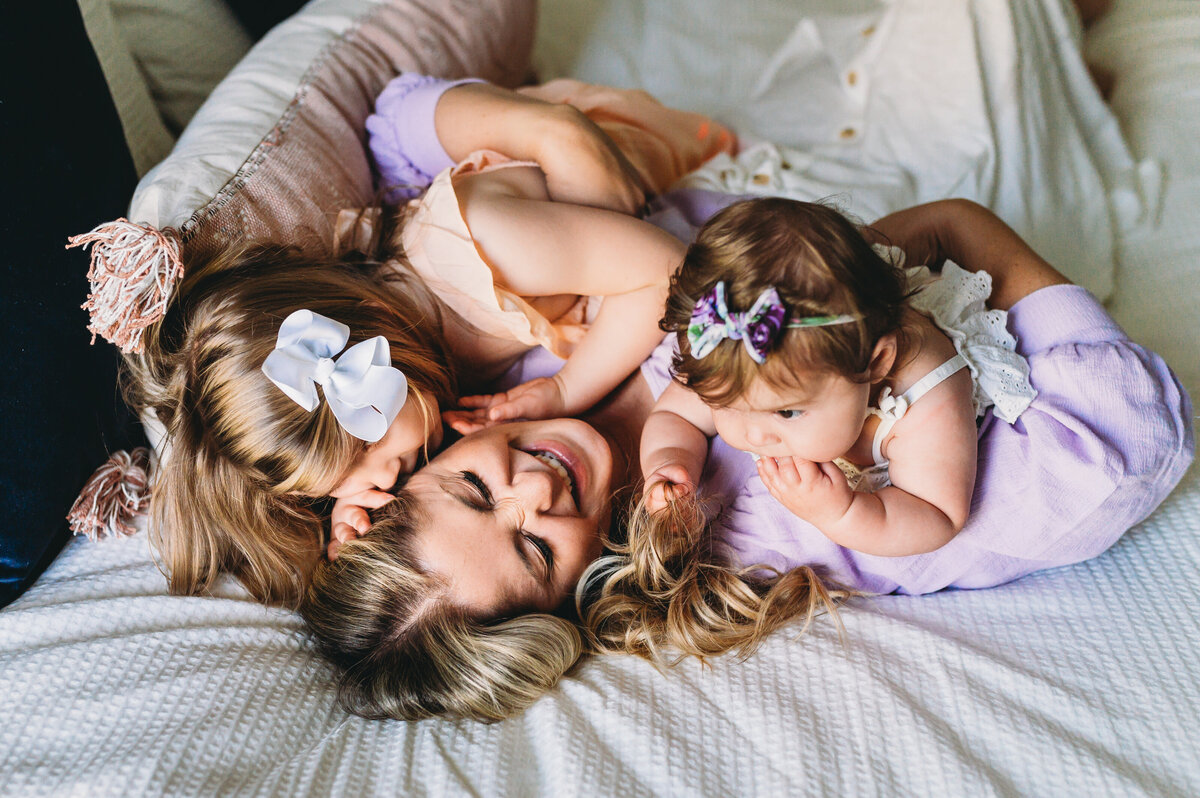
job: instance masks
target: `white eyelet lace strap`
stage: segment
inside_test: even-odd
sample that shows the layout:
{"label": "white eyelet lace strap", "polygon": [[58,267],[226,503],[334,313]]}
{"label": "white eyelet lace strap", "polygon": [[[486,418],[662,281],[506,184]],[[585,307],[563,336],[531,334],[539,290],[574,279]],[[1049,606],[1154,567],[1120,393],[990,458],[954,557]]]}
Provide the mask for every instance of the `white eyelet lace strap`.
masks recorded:
{"label": "white eyelet lace strap", "polygon": [[956,354],[912,385],[906,392],[899,396],[893,396],[890,387],[885,387],[878,398],[879,407],[870,409],[871,414],[879,417],[881,421],[875,433],[872,444],[872,456],[876,465],[882,465],[888,462],[882,455],[882,444],[893,427],[903,416],[909,407],[936,386],[963,368],[967,367],[968,363],[962,355]]}

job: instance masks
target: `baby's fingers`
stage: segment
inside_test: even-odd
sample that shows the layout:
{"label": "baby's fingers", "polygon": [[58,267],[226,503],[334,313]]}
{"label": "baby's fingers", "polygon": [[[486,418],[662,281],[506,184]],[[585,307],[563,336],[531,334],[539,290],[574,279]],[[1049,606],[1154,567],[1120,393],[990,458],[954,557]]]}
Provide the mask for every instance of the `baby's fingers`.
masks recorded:
{"label": "baby's fingers", "polygon": [[785,482],[780,473],[779,465],[775,458],[767,457],[761,457],[757,462],[758,473],[769,493],[778,500],[786,493]]}
{"label": "baby's fingers", "polygon": [[653,480],[647,484],[646,511],[652,514],[665,508],[672,502],[682,499],[692,492],[692,485],[685,483],[661,479]]}
{"label": "baby's fingers", "polygon": [[789,462],[781,466],[788,472],[794,475],[796,480],[802,482],[810,482],[822,476],[822,470],[819,464],[814,461],[807,460],[800,458],[793,457],[785,459]]}
{"label": "baby's fingers", "polygon": [[798,472],[794,459],[790,457],[775,458],[771,457],[763,457],[758,460],[759,471],[764,481],[770,488],[772,484],[779,488],[789,485],[795,486],[801,482],[801,476]]}
{"label": "baby's fingers", "polygon": [[838,485],[842,482],[846,482],[846,475],[837,464],[830,462],[825,462],[820,464],[820,470],[834,485]]}

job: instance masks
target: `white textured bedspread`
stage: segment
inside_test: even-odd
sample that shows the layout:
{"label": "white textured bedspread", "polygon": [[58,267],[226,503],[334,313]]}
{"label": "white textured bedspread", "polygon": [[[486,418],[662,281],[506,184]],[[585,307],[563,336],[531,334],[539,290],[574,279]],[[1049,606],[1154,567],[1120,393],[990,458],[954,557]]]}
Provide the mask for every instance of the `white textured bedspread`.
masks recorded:
{"label": "white textured bedspread", "polygon": [[1200,795],[1200,764],[1194,735],[1200,710],[1200,485],[1196,471],[1153,517],[1096,560],[991,590],[858,600],[843,611],[844,644],[826,618],[798,641],[778,634],[747,663],[724,657],[706,669],[691,661],[664,676],[633,657],[592,658],[523,716],[490,727],[470,722],[372,722],[338,710],[325,667],[311,656],[295,616],[259,607],[232,588],[210,598],[170,598],[141,538],[101,546],[77,539],[29,594],[0,615],[0,792],[6,795],[738,795]]}
{"label": "white textured bedspread", "polygon": [[[664,676],[633,657],[591,658],[522,716],[492,726],[437,720],[414,723],[365,721],[338,710],[329,672],[311,653],[296,615],[257,606],[231,583],[207,597],[169,597],[143,536],[97,544],[76,539],[26,595],[0,613],[0,796],[261,795],[859,795],[1200,796],[1200,470],[1194,468],[1166,503],[1104,555],[1081,565],[1045,572],[996,589],[856,600],[843,609],[844,639],[825,617],[804,637],[778,633],[751,660],[717,659],[706,668],[689,661]],[[1200,396],[1200,138],[1200,7],[1190,1],[1122,2],[1090,39],[1095,56],[1119,72],[1113,103],[1135,156],[1161,162],[1166,176],[1159,225],[1119,240],[1114,313],[1134,337],[1164,353],[1194,397]]]}

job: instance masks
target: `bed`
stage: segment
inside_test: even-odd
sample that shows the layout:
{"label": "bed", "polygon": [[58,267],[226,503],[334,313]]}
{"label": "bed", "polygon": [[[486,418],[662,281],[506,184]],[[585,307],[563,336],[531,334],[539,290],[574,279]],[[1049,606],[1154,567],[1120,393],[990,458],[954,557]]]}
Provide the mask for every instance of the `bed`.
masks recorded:
{"label": "bed", "polygon": [[[1200,583],[1200,470],[1194,467],[1166,502],[1104,555],[1079,565],[1042,572],[992,590],[856,599],[841,612],[844,633],[823,619],[801,638],[796,627],[775,635],[752,658],[685,662],[665,675],[633,657],[589,658],[523,715],[490,726],[465,721],[375,722],[348,715],[338,707],[329,669],[315,657],[296,614],[257,605],[232,581],[201,597],[169,596],[144,534],[97,542],[75,538],[28,593],[0,612],[0,789],[5,795],[1038,795],[1200,795]],[[1086,38],[1088,56],[1117,73],[1111,105],[1129,148],[1109,227],[1068,226],[1060,194],[1026,198],[1028,233],[1067,260],[1134,338],[1163,353],[1193,397],[1200,396],[1200,224],[1200,8],[1185,0],[1121,0]],[[714,24],[718,2],[546,1],[532,58],[541,78],[560,74],[649,88],[673,104],[697,108],[777,142],[791,129],[811,148],[802,120],[787,125],[785,98],[775,98],[771,115],[750,100],[772,100],[764,68],[782,76],[799,61],[745,58],[797,46],[795,23],[781,24],[785,0],[755,0],[734,16],[736,24]],[[917,200],[942,185],[898,178],[846,199],[865,215],[908,191]],[[1023,190],[1020,183],[978,180],[973,188],[1001,206]],[[844,13],[880,14],[873,2],[844,3]],[[981,18],[978,41],[991,34]]]}

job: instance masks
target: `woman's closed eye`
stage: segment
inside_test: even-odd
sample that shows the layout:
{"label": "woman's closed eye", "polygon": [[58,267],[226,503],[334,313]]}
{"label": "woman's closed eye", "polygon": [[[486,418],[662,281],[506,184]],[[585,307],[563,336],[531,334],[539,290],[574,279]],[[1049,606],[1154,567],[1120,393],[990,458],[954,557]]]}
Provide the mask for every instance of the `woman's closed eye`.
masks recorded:
{"label": "woman's closed eye", "polygon": [[493,497],[486,484],[479,475],[472,471],[462,471],[459,476],[472,487],[479,500],[479,505],[472,505],[475,509],[484,510],[489,510],[493,508],[495,504]]}
{"label": "woman's closed eye", "polygon": [[[469,498],[465,500],[473,509],[482,512],[488,512],[494,509],[496,505],[492,494],[487,485],[479,475],[472,471],[466,470],[459,473],[462,480],[471,486],[475,501]],[[544,564],[546,578],[549,582],[553,569],[554,561],[553,553],[548,544],[541,538],[523,530],[519,530],[521,536],[535,548]]]}
{"label": "woman's closed eye", "polygon": [[554,561],[553,552],[545,541],[541,538],[535,535],[522,531],[523,537],[531,543],[537,550],[544,563],[547,581],[549,581],[553,570]]}

